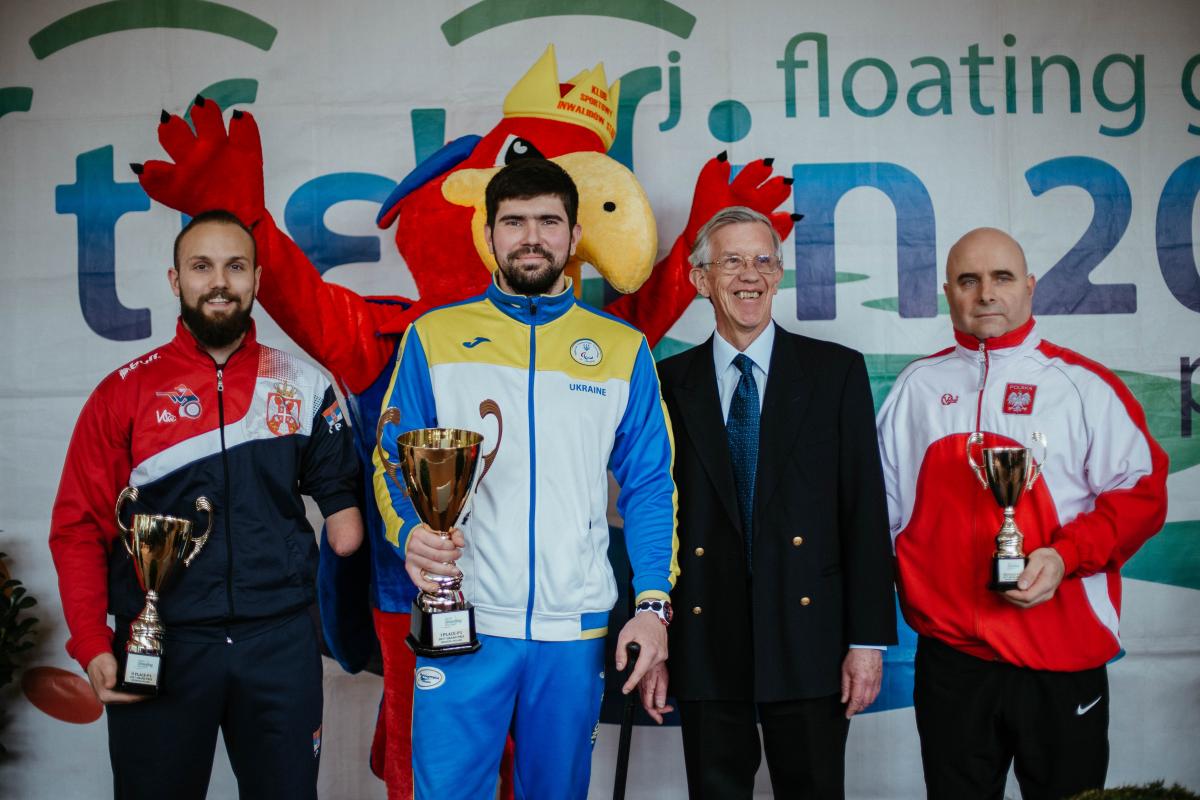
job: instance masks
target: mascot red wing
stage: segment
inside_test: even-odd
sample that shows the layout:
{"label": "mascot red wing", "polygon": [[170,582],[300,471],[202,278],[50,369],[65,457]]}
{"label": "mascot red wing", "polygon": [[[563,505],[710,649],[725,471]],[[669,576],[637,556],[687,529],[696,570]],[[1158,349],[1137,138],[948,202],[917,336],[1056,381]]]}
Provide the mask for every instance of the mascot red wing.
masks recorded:
{"label": "mascot red wing", "polygon": [[[579,189],[582,239],[569,269],[579,290],[579,262],[588,262],[623,295],[604,310],[639,327],[654,346],[695,297],[686,259],[699,227],[723,206],[746,205],[767,214],[782,237],[791,233],[792,215],[774,210],[790,195],[789,180],[772,174],[771,159],[750,162],[732,181],[724,153],[706,164],[698,177],[688,223],[665,258],[650,270],[657,247],[655,221],[643,190],[631,172],[605,154],[615,137],[620,81],[608,87],[602,64],[560,84],[551,45],[505,99],[503,118],[487,135],[456,138],[420,164],[392,192],[376,220],[382,229],[397,223],[396,243],[416,283],[420,299],[364,297],[324,280],[296,244],[278,228],[265,208],[261,144],[252,115],[234,110],[227,133],[220,107],[199,97],[191,110],[195,133],[182,118],[164,112],[157,135],[171,162],[153,161],[133,166],[145,191],[155,200],[191,216],[210,208],[227,208],[252,227],[263,271],[258,299],[285,332],[333,375],[347,395],[360,456],[372,472],[373,436],[400,337],[410,322],[428,309],[482,293],[496,265],[484,242],[484,188],[493,174],[514,159],[538,157],[554,160],[571,174]],[[399,542],[386,540],[375,498],[368,487],[365,498],[370,555],[338,559],[323,541],[319,582],[325,642],[348,671],[361,670],[374,652],[371,614],[383,657],[384,694],[372,752],[372,768],[387,781],[389,797],[412,797],[410,733],[413,656],[404,644],[415,591],[395,553]],[[362,587],[370,581],[370,611]]]}

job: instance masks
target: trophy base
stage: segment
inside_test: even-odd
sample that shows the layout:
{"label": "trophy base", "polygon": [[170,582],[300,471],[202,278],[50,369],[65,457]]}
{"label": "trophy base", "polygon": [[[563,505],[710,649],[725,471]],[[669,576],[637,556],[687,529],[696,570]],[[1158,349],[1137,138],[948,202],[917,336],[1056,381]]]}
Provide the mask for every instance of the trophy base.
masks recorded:
{"label": "trophy base", "polygon": [[132,653],[125,651],[118,665],[118,673],[119,679],[114,689],[123,693],[146,696],[156,696],[160,694],[159,676],[162,656],[145,654]]}
{"label": "trophy base", "polygon": [[467,654],[477,651],[481,645],[476,636],[474,608],[469,605],[464,609],[440,612],[429,612],[421,609],[418,601],[414,601],[411,611],[411,627],[406,643],[416,655],[433,658]]}
{"label": "trophy base", "polygon": [[1019,588],[1017,582],[1020,575],[1024,570],[1027,563],[1027,557],[993,557],[991,579],[987,588],[993,591],[1002,592]]}

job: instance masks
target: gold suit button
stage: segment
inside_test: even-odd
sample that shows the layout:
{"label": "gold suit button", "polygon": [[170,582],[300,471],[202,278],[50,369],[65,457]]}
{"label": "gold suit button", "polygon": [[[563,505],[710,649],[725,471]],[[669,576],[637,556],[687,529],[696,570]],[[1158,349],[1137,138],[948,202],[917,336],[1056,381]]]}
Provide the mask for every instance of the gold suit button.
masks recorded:
{"label": "gold suit button", "polygon": [[805,596],[800,599],[800,604],[803,606],[809,606],[812,602],[810,598]]}
{"label": "gold suit button", "polygon": [[792,544],[797,547],[801,546],[803,544],[804,540],[802,536],[797,536],[792,539]]}
{"label": "gold suit button", "polygon": [[694,554],[699,557],[703,556],[705,553],[704,547],[698,547],[694,549]]}
{"label": "gold suit button", "polygon": [[702,613],[702,609],[700,606],[696,606],[692,608],[692,613],[695,615],[699,615]]}

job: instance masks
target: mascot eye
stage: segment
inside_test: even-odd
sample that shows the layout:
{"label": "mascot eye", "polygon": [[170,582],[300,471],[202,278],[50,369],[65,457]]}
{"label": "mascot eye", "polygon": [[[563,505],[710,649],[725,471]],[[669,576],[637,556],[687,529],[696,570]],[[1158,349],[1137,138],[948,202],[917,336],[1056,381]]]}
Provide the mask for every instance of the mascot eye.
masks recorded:
{"label": "mascot eye", "polygon": [[510,164],[517,160],[528,158],[545,158],[542,154],[528,141],[514,135],[510,135],[501,148],[497,159],[496,166],[501,166]]}

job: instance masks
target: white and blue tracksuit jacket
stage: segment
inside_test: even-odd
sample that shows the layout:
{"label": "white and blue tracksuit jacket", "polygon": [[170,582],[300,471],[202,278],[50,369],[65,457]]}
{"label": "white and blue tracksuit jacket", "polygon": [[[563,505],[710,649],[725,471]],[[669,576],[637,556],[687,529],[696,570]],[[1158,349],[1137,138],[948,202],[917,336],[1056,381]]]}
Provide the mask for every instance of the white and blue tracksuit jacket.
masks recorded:
{"label": "white and blue tracksuit jacket", "polygon": [[[603,636],[618,593],[608,557],[608,469],[621,486],[619,501],[637,598],[667,598],[677,576],[676,497],[672,475],[673,445],[652,356],[644,336],[630,325],[577,302],[569,288],[560,295],[531,297],[506,294],[494,282],[482,296],[433,310],[416,320],[406,333],[383,406],[400,409],[400,422],[384,426],[383,443],[393,461],[397,435],[421,427],[452,427],[478,431],[484,435],[482,454],[494,448],[499,430],[494,417],[480,418],[480,402],[493,399],[500,407],[504,430],[496,458],[479,487],[462,528],[468,544],[457,564],[464,574],[464,593],[475,606],[477,631],[487,635],[548,641],[568,641]],[[408,498],[387,477],[376,451],[374,487],[387,538],[402,559],[411,528],[419,522]]]}

